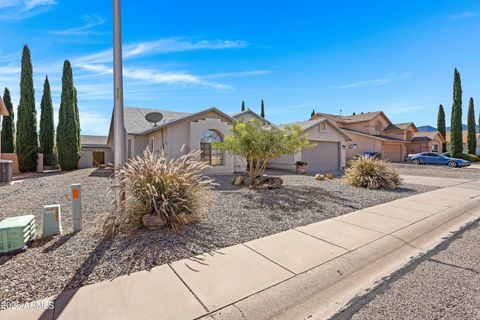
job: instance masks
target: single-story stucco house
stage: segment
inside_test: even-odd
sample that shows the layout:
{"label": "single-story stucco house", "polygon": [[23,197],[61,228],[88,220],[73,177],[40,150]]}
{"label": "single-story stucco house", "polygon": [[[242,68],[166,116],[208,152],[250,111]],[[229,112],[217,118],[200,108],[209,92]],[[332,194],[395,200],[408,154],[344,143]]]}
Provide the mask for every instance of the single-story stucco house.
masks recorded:
{"label": "single-story stucco house", "polygon": [[[202,150],[201,159],[212,166],[207,173],[222,174],[227,174],[244,171],[246,164],[241,158],[219,150],[212,148],[212,142],[223,140],[225,136],[229,135],[236,121],[248,121],[254,119],[268,123],[268,121],[251,110],[246,111],[230,116],[216,108],[211,108],[195,113],[189,113],[163,110],[132,107],[125,107],[124,111],[125,123],[127,134],[126,157],[130,159],[142,154],[147,147],[157,153],[163,150],[168,158],[176,158],[192,150]],[[328,119],[323,118],[314,120],[295,123],[303,128],[314,145],[312,148],[307,148],[296,154],[283,157],[272,161],[269,167],[290,170],[295,169],[295,161],[306,161],[310,171],[336,171],[345,167],[345,142],[350,140],[349,135],[338,128],[334,122]],[[99,163],[103,160],[106,164],[110,158],[113,162],[113,119],[112,119],[108,136],[83,136],[81,143],[82,158],[79,163],[92,166],[94,162]],[[156,123],[152,123],[146,120],[145,116],[153,112],[162,114],[164,118]]]}
{"label": "single-story stucco house", "polygon": [[[195,113],[190,113],[132,107],[125,107],[124,112],[125,127],[127,134],[126,156],[129,159],[142,154],[147,147],[156,152],[164,151],[168,159],[176,158],[193,150],[202,150],[201,160],[207,162],[212,166],[207,173],[223,174],[233,173],[235,164],[233,156],[225,152],[212,148],[212,141],[222,141],[225,136],[230,134],[233,124],[236,120],[214,107]],[[154,112],[161,113],[164,118],[155,124],[146,120],[145,116]],[[113,140],[113,117],[107,141],[114,153]]]}
{"label": "single-story stucco house", "polygon": [[102,165],[113,164],[114,161],[113,156],[113,152],[107,141],[109,137],[105,136],[83,135],[81,137],[81,157],[78,166],[80,168],[85,168]]}

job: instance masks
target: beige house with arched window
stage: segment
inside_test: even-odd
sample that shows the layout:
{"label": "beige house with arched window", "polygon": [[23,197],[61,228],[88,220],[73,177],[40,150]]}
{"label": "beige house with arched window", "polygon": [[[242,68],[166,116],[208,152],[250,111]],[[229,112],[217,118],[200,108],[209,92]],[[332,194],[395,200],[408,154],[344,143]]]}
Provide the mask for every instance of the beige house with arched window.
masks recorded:
{"label": "beige house with arched window", "polygon": [[[216,108],[211,108],[195,113],[188,113],[144,108],[126,107],[124,111],[125,125],[127,133],[127,142],[126,151],[128,160],[142,154],[147,147],[157,153],[164,152],[168,159],[176,158],[193,150],[202,150],[201,159],[212,166],[206,173],[221,174],[228,174],[234,172],[234,156],[224,151],[216,150],[212,146],[213,141],[222,141],[224,137],[230,133],[234,119]],[[151,112],[161,113],[164,117],[155,124],[147,121],[144,117]],[[113,147],[113,128],[111,122],[108,140],[108,145],[115,151]]]}

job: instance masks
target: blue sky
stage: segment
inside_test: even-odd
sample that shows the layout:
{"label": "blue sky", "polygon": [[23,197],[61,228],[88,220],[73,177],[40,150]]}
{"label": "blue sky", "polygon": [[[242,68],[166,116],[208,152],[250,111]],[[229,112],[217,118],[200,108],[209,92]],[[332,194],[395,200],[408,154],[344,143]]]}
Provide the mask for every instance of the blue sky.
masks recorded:
{"label": "blue sky", "polygon": [[[125,105],[191,112],[215,106],[228,113],[238,112],[243,98],[249,108],[259,112],[261,98],[265,100],[267,118],[277,124],[307,119],[312,110],[337,114],[341,108],[343,114],[382,110],[395,122],[415,121],[419,125],[436,125],[436,115],[440,102],[445,106],[449,120],[452,98],[453,68],[458,67],[462,77],[465,116],[469,96],[479,97],[480,43],[480,2],[476,1],[306,1],[144,1],[123,0],[123,20]],[[58,110],[63,59],[71,59],[74,70],[74,80],[79,93],[82,134],[106,134],[112,109],[111,1],[75,0],[0,0],[0,86],[11,88],[15,106],[18,102],[20,58],[23,44],[29,44],[32,53],[37,106],[40,102],[44,77],[48,75],[51,83],[55,109]]]}

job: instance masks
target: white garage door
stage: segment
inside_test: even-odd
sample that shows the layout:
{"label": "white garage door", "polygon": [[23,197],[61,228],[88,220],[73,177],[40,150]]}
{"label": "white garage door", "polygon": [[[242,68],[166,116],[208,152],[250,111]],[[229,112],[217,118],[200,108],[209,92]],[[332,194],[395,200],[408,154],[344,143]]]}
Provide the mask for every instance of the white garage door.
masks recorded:
{"label": "white garage door", "polygon": [[325,171],[332,171],[339,170],[340,158],[340,144],[337,142],[310,141],[317,144],[315,147],[303,149],[303,161],[307,163],[307,166],[310,173],[313,173]]}

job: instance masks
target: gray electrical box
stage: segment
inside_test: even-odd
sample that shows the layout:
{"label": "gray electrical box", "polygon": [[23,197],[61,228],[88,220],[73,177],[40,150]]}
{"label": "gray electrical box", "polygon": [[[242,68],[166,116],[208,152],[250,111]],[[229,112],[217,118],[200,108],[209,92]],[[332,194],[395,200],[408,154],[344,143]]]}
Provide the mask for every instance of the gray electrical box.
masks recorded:
{"label": "gray electrical box", "polygon": [[43,208],[43,226],[42,237],[44,238],[56,235],[62,234],[61,218],[61,214],[60,205],[50,205]]}

